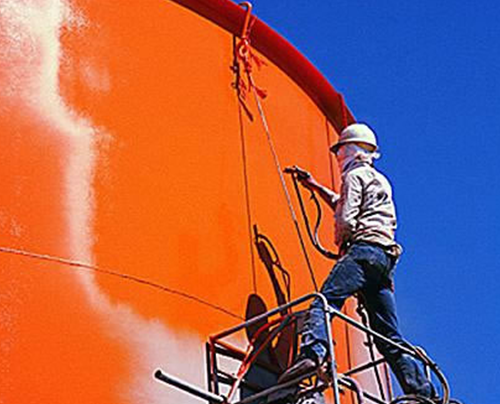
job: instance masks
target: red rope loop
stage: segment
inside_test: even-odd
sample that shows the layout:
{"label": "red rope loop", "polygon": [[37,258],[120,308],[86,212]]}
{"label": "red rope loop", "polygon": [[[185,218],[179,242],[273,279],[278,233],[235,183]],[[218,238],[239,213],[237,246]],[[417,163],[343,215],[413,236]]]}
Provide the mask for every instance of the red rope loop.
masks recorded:
{"label": "red rope loop", "polygon": [[248,89],[255,89],[255,90],[259,97],[263,99],[267,97],[267,91],[257,86],[252,78],[252,74],[254,65],[259,69],[267,63],[261,58],[255,55],[252,49],[250,37],[253,26],[256,20],[251,14],[252,7],[248,2],[239,4],[247,8],[247,14],[242,31],[241,38],[236,46],[236,55],[238,60],[242,65],[247,76],[248,84],[245,84],[241,79],[237,85],[242,89],[243,96]]}

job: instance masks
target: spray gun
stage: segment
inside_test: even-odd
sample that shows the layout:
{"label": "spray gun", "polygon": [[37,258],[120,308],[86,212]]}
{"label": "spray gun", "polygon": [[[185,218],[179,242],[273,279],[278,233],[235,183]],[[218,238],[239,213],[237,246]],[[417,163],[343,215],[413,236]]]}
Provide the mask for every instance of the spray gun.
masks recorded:
{"label": "spray gun", "polygon": [[311,174],[307,171],[295,165],[294,166],[285,168],[283,173],[290,174],[296,176],[298,180],[306,180],[310,178]]}

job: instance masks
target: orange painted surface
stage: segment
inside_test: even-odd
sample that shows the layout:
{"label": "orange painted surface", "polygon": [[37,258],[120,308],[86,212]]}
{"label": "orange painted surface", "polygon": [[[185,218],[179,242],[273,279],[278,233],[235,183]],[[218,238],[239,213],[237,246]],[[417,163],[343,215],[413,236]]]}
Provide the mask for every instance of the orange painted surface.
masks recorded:
{"label": "orange painted surface", "polygon": [[[155,0],[122,2],[75,0],[69,4],[56,0],[48,0],[32,6],[19,0],[12,9],[0,7],[0,48],[11,50],[2,61],[0,85],[13,91],[3,92],[0,125],[2,170],[2,207],[0,213],[2,245],[84,261],[164,285],[175,293],[167,293],[117,278],[75,270],[62,265],[5,254],[0,255],[1,351],[0,403],[69,403],[77,397],[80,403],[196,402],[152,381],[152,370],[160,366],[196,383],[205,383],[202,345],[208,335],[237,324],[237,319],[178,293],[187,294],[243,317],[249,293],[257,292],[271,309],[277,302],[266,269],[255,253],[253,275],[245,191],[244,164],[248,178],[251,221],[272,241],[290,274],[293,299],[313,289],[272,157],[254,102],[248,96],[246,104],[256,119],[252,123],[244,113],[241,128],[232,70],[233,49],[232,36],[201,17],[171,2]],[[338,172],[326,150],[337,134],[303,91],[270,62],[263,70],[255,72],[256,81],[270,93],[263,103],[282,166],[296,164],[309,168],[322,183],[331,183],[332,169],[338,184]],[[332,266],[308,246],[319,284]],[[326,214],[322,239],[330,241],[333,222]],[[338,347],[346,346],[345,333],[337,324]],[[348,361],[345,349],[338,352],[341,368]],[[42,30],[35,24],[49,20]]]}
{"label": "orange painted surface", "polygon": [[[130,373],[130,354],[111,340],[88,304],[86,297],[76,283],[74,275],[61,266],[3,254],[0,258],[0,403],[71,403],[76,396],[84,397],[85,402],[116,402],[116,393],[110,386],[122,384],[120,377]],[[26,100],[18,96],[6,98],[4,92],[2,99],[3,110],[0,116],[0,134],[3,146],[0,150],[2,200],[0,212],[1,245],[35,251],[43,251],[62,256],[69,256],[64,177],[66,160],[69,150],[68,140],[57,126],[37,114],[36,107],[28,106]],[[25,73],[21,68],[18,73],[36,74],[37,59]],[[2,89],[6,87],[2,77]]]}

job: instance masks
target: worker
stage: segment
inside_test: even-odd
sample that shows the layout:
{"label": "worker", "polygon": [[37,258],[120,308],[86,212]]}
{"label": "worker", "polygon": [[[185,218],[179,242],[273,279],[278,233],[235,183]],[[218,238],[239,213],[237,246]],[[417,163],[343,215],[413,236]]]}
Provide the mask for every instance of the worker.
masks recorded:
{"label": "worker", "polygon": [[[335,229],[336,243],[341,247],[341,257],[335,265],[321,288],[321,292],[332,307],[340,311],[346,299],[356,293],[363,294],[371,328],[396,343],[405,344],[399,329],[394,296],[393,275],[396,263],[402,251],[401,246],[395,241],[396,215],[391,186],[387,178],[374,168],[374,160],[379,157],[376,135],[366,124],[356,123],[348,126],[342,131],[338,142],[329,149],[337,156],[342,175],[342,183],[340,195],[319,183],[306,171],[298,168],[298,178],[302,185],[318,194],[335,211]],[[310,306],[302,333],[300,354],[294,364],[281,375],[279,383],[300,377],[318,368],[326,360],[328,339],[321,300],[316,298]],[[435,396],[434,386],[426,377],[414,358],[386,342],[375,338],[377,348],[387,361],[406,394],[417,394],[430,398]]]}

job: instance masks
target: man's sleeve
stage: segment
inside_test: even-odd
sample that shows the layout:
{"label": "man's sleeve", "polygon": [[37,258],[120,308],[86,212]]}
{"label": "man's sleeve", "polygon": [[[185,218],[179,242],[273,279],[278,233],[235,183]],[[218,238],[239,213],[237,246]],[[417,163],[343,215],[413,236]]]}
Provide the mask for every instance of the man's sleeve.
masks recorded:
{"label": "man's sleeve", "polygon": [[357,226],[357,221],[360,211],[362,200],[362,183],[360,178],[356,175],[350,174],[345,177],[342,185],[340,198],[335,212],[336,226],[336,242],[341,245],[348,241],[349,241]]}

